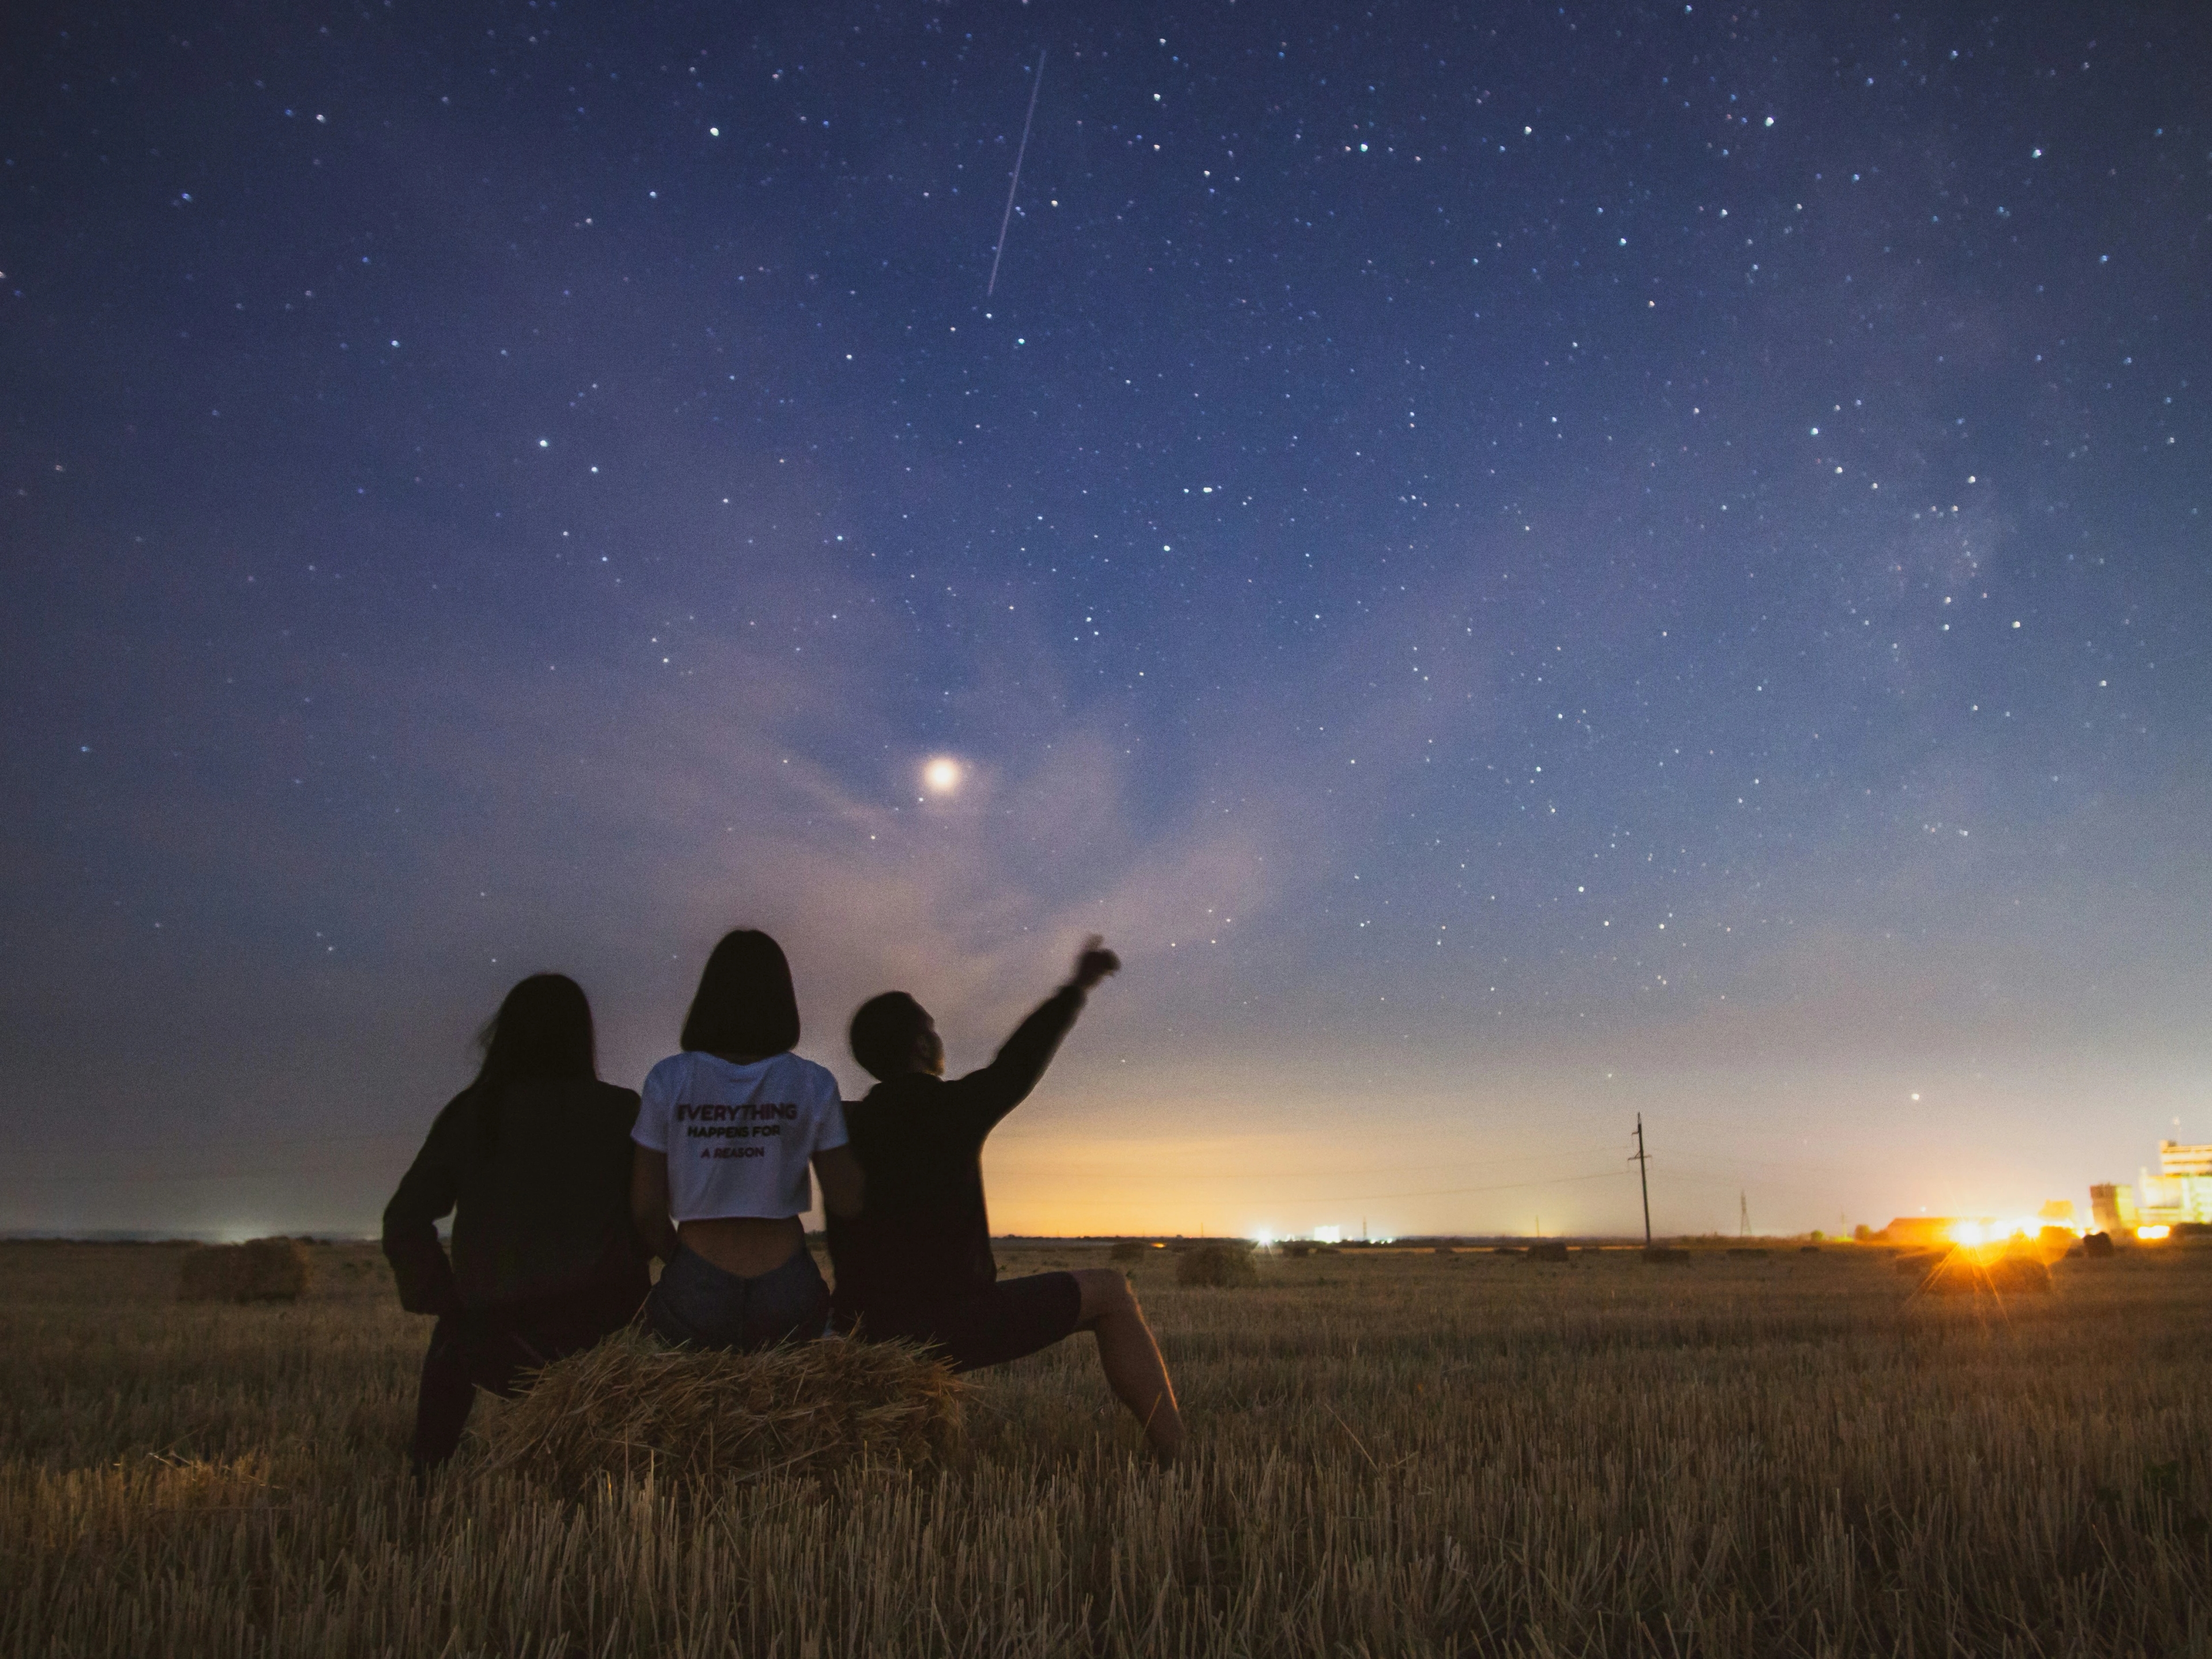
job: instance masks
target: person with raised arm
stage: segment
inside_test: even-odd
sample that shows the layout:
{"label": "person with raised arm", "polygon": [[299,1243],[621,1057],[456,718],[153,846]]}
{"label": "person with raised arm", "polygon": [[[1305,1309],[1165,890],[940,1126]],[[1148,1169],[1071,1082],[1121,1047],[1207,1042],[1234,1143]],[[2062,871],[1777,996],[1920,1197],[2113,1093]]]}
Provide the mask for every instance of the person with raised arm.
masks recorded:
{"label": "person with raised arm", "polygon": [[649,1324],[664,1340],[704,1348],[755,1350],[824,1335],[830,1293],[805,1242],[802,1218],[813,1206],[810,1171],[821,1181],[825,1206],[832,1215],[859,1207],[863,1186],[850,1151],[837,1082],[823,1066],[794,1054],[801,1028],[788,962],[775,939],[757,929],[728,933],[710,954],[681,1033],[682,1052],[659,1061],[647,1076],[635,1127],[630,1209],[640,1236],[665,1265],[646,1304]]}
{"label": "person with raised arm", "polygon": [[1032,1091],[1094,988],[1121,964],[1095,936],[1080,951],[1072,977],[1022,1023],[988,1066],[953,1080],[944,1078],[945,1048],[933,1018],[909,994],[891,991],[871,999],[854,1015],[849,1036],[855,1060],[878,1080],[864,1099],[845,1109],[850,1144],[866,1187],[866,1207],[828,1217],[838,1324],[867,1339],[913,1340],[939,1351],[958,1370],[983,1369],[1036,1352],[1079,1330],[1093,1333],[1109,1387],[1140,1423],[1155,1456],[1166,1463],[1182,1449],[1185,1430],[1161,1352],[1124,1273],[1107,1267],[1000,1279],[992,1246],[979,1157],[989,1132]]}

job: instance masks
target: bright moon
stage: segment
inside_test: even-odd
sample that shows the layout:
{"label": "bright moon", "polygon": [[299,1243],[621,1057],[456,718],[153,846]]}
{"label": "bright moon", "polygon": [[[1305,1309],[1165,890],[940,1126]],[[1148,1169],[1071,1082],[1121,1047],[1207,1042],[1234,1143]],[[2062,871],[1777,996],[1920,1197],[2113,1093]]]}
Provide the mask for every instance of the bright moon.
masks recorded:
{"label": "bright moon", "polygon": [[957,789],[962,779],[962,769],[957,762],[948,757],[939,757],[927,762],[923,769],[923,781],[927,788],[933,793],[950,794]]}

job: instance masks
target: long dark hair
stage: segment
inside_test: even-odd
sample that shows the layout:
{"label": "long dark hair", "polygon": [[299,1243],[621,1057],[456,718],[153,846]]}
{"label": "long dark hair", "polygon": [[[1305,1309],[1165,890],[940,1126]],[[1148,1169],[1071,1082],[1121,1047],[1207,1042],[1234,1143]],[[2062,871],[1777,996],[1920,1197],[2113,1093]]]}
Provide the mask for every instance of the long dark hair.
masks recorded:
{"label": "long dark hair", "polygon": [[578,983],[563,974],[541,973],[524,978],[511,989],[495,1014],[479,1030],[476,1040],[483,1059],[471,1091],[477,1118],[477,1152],[488,1158],[496,1145],[500,1102],[508,1085],[520,1082],[553,1079],[597,1080],[595,1031],[588,1000]]}
{"label": "long dark hair", "polygon": [[682,1049],[730,1056],[764,1057],[795,1048],[800,1037],[800,1021],[788,962],[778,944],[767,933],[742,928],[726,934],[709,955],[679,1037]]}

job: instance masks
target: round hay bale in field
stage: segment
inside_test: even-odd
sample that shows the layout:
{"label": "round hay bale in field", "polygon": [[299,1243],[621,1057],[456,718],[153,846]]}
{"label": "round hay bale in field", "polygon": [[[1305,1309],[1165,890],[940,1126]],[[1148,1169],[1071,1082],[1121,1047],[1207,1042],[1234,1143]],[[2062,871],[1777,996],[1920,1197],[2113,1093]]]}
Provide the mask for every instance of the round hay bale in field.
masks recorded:
{"label": "round hay bale in field", "polygon": [[306,1291],[310,1273],[307,1250],[298,1242],[287,1238],[262,1238],[231,1245],[195,1245],[180,1263],[177,1297],[179,1301],[220,1301],[242,1304],[260,1301],[295,1302]]}
{"label": "round hay bale in field", "polygon": [[2116,1254],[2114,1242],[2108,1231],[2093,1231],[2083,1236],[2080,1248],[2086,1259],[2109,1259]]}
{"label": "round hay bale in field", "polygon": [[1110,1259],[1116,1262],[1125,1262],[1142,1260],[1148,1253],[1147,1244],[1144,1241],[1132,1240],[1121,1240],[1111,1246]]}
{"label": "round hay bale in field", "polygon": [[829,1470],[863,1459],[894,1459],[915,1467],[954,1456],[966,1443],[963,1405],[968,1389],[944,1362],[908,1344],[827,1339],[749,1354],[670,1347],[632,1327],[541,1370],[527,1392],[485,1427],[493,1470],[544,1474],[562,1488],[577,1491],[601,1476],[647,1468],[711,1480]]}
{"label": "round hay bale in field", "polygon": [[1569,1247],[1562,1241],[1543,1241],[1530,1245],[1525,1252],[1525,1259],[1529,1261],[1563,1263],[1570,1261]]}
{"label": "round hay bale in field", "polygon": [[1228,1241],[1213,1241],[1190,1249],[1177,1257],[1176,1279],[1179,1286],[1231,1287],[1256,1285],[1258,1276],[1251,1244]]}
{"label": "round hay bale in field", "polygon": [[2049,1268],[2033,1255],[2024,1252],[2009,1253],[1985,1262],[1969,1251],[1957,1250],[1950,1253],[1929,1270],[1918,1289],[1929,1294],[2049,1294],[2052,1288]]}

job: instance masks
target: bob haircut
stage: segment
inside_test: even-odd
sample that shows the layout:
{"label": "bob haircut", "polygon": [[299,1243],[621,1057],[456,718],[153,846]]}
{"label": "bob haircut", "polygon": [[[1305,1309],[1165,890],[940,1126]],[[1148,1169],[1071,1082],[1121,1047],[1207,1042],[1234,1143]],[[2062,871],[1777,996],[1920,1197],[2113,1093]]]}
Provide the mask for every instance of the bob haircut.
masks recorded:
{"label": "bob haircut", "polygon": [[476,1086],[497,1089],[514,1082],[550,1079],[597,1080],[595,1034],[592,1013],[585,993],[574,980],[558,973],[539,973],[523,979],[511,989],[493,1017],[481,1029],[476,1039],[483,1056]]}
{"label": "bob haircut", "polygon": [[800,1039],[801,1027],[789,965],[781,947],[763,931],[740,928],[724,935],[709,956],[681,1031],[682,1049],[728,1057],[764,1057],[793,1049]]}
{"label": "bob haircut", "polygon": [[848,1036],[852,1051],[860,1064],[879,1080],[888,1080],[908,1067],[915,1037],[930,1018],[915,1000],[908,993],[895,991],[882,994],[866,1001],[853,1017]]}

